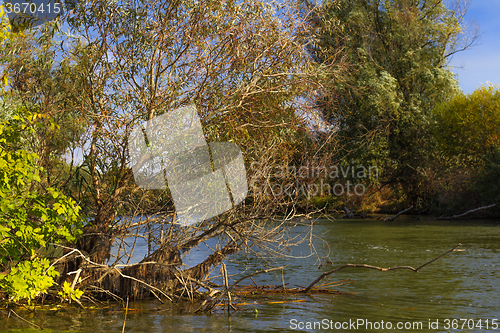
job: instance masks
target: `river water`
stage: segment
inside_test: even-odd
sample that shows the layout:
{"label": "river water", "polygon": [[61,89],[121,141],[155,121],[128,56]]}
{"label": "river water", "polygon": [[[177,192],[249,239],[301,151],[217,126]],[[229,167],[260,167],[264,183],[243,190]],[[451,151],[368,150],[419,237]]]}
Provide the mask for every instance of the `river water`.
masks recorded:
{"label": "river water", "polygon": [[[396,222],[388,223],[370,220],[319,220],[315,222],[314,233],[330,244],[330,248],[321,246],[322,242],[318,237],[314,243],[323,256],[328,250],[332,266],[319,268],[315,257],[307,257],[310,249],[306,244],[290,250],[290,256],[303,254],[303,258],[276,262],[289,265],[282,271],[255,276],[254,281],[260,285],[280,285],[285,282],[289,288],[297,285],[306,286],[327,269],[349,263],[388,267],[408,265],[418,267],[461,243],[464,251],[451,253],[430,264],[417,273],[407,270],[399,270],[384,272],[361,268],[347,268],[333,274],[330,281],[350,279],[355,283],[335,287],[344,294],[321,294],[284,296],[280,295],[235,300],[248,303],[229,316],[221,311],[211,314],[189,314],[189,305],[182,309],[174,309],[154,301],[128,304],[133,309],[127,316],[125,332],[292,332],[296,331],[381,332],[500,332],[500,223],[496,221],[418,221],[410,217],[401,217]],[[34,314],[21,311],[22,316],[51,332],[121,332],[125,313],[117,304],[110,304],[100,309],[82,309],[75,307],[38,311]],[[247,273],[259,269],[261,260],[238,255],[227,263],[229,273],[238,272],[244,265],[252,267]],[[0,331],[30,331],[28,324],[0,315]],[[188,263],[203,254],[201,250],[190,254],[184,261]],[[302,227],[297,227],[295,232],[300,234]]]}

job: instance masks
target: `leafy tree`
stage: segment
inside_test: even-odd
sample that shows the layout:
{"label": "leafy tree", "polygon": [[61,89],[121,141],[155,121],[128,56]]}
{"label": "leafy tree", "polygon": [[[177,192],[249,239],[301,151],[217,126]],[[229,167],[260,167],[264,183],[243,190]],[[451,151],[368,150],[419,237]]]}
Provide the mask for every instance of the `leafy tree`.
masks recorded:
{"label": "leafy tree", "polygon": [[470,94],[461,93],[456,96],[450,101],[439,106],[435,111],[435,117],[434,136],[439,144],[439,148],[447,157],[457,157],[463,165],[475,166],[495,157],[498,153],[500,146],[500,89],[490,84],[486,86],[482,86]]}
{"label": "leafy tree", "polygon": [[316,44],[310,51],[319,63],[329,63],[333,50],[344,49],[335,58],[342,57],[352,66],[345,82],[332,81],[329,87],[330,91],[320,106],[324,117],[339,133],[345,140],[347,151],[346,158],[353,158],[353,163],[377,165],[380,169],[382,182],[403,190],[408,200],[416,204],[419,198],[428,197],[425,172],[429,156],[429,126],[433,109],[439,104],[450,99],[458,90],[454,76],[447,67],[447,61],[452,54],[471,45],[475,38],[464,40],[460,38],[462,31],[462,13],[447,8],[442,0],[342,0],[324,2],[316,11],[316,15],[312,21],[318,30],[314,36]]}
{"label": "leafy tree", "polygon": [[69,149],[73,148],[77,143],[85,130],[86,126],[78,112],[78,101],[71,95],[73,91],[81,89],[78,73],[75,73],[74,64],[71,59],[61,59],[56,50],[64,45],[55,40],[61,38],[60,33],[56,36],[57,22],[50,22],[32,31],[28,30],[21,33],[13,34],[7,43],[0,48],[1,53],[0,62],[4,77],[10,82],[1,94],[0,113],[3,120],[10,120],[14,114],[38,114],[36,118],[27,125],[31,129],[20,136],[17,148],[28,150],[38,155],[37,164],[43,168],[40,173],[44,186],[62,189],[65,193],[76,198],[72,178],[78,170],[75,165],[66,162]]}
{"label": "leafy tree", "polygon": [[436,108],[434,116],[433,135],[437,144],[434,164],[436,167],[438,195],[436,199],[437,209],[444,210],[447,206],[455,212],[466,208],[476,208],[482,205],[488,205],[500,199],[500,136],[500,88],[490,85],[482,86],[470,94],[460,93],[449,102],[443,104]]}

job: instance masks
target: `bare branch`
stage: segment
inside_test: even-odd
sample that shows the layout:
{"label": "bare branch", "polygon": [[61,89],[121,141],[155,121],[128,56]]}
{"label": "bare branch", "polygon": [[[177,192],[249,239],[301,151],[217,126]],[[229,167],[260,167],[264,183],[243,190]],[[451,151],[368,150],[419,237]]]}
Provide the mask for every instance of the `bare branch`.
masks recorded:
{"label": "bare branch", "polygon": [[446,217],[432,218],[434,220],[453,220],[457,218],[462,217],[466,215],[477,211],[491,208],[496,206],[497,205],[496,203],[494,204],[477,208],[473,209],[461,214],[454,215],[450,217]]}
{"label": "bare branch", "polygon": [[393,221],[402,214],[403,214],[408,211],[412,209],[413,207],[413,205],[410,206],[410,207],[398,213],[396,216],[392,217],[388,217],[383,221],[388,222],[389,222]]}
{"label": "bare branch", "polygon": [[322,274],[301,292],[307,292],[310,290],[319,282],[324,278],[347,267],[366,268],[372,269],[380,271],[387,271],[401,269],[408,269],[417,272],[422,268],[431,263],[437,260],[447,254],[456,251],[462,251],[456,249],[462,244],[458,244],[457,246],[448,251],[416,268],[409,266],[400,266],[387,268],[383,268],[375,266],[363,264],[346,264],[333,270],[326,272]]}

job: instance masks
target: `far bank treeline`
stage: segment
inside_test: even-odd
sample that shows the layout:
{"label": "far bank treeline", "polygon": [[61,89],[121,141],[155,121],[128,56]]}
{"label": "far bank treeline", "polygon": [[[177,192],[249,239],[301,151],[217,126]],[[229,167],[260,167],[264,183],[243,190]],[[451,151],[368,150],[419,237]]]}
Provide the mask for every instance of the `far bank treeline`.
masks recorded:
{"label": "far bank treeline", "polygon": [[[497,87],[483,86],[469,96],[461,92],[447,64],[453,54],[472,46],[478,34],[467,28],[461,2],[450,8],[442,0],[346,1],[300,2],[159,0],[79,2],[73,10],[37,29],[18,32],[4,18],[0,35],[1,96],[0,159],[0,287],[12,300],[36,299],[56,283],[62,287],[56,297],[78,299],[82,290],[115,297],[154,295],[167,298],[182,297],[188,282],[205,288],[209,272],[231,254],[251,248],[254,255],[272,248],[273,255],[282,256],[289,244],[284,238],[290,225],[274,217],[292,218],[314,213],[336,214],[345,207],[367,211],[398,211],[413,204],[414,212],[425,214],[453,214],[497,202],[500,194],[498,136],[500,92]],[[243,204],[215,219],[185,229],[163,222],[176,217],[170,190],[142,190],[135,185],[126,143],[133,126],[190,103],[197,106],[207,140],[236,142],[243,152],[250,191]],[[192,267],[182,266],[182,254],[210,239],[217,243],[206,260]],[[128,264],[134,250],[124,239],[141,233],[148,242],[148,253],[138,265]],[[154,216],[145,222],[119,217]],[[110,254],[111,244],[119,244],[117,253]],[[120,263],[125,268],[118,270],[110,262]],[[268,221],[279,224],[269,231]],[[486,213],[499,215],[493,208]]]}

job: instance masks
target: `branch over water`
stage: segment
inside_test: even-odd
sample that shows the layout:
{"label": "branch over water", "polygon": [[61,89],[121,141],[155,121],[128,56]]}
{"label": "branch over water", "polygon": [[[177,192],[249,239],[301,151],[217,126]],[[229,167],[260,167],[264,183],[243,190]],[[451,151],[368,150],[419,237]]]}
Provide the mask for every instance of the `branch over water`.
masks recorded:
{"label": "branch over water", "polygon": [[[417,272],[424,267],[431,263],[452,252],[457,251],[464,251],[462,250],[456,249],[463,244],[459,244],[450,250],[431,260],[416,268],[409,266],[400,266],[387,268],[383,268],[375,266],[363,264],[346,264],[328,272],[325,272],[322,274],[301,292],[307,292],[310,290],[319,282],[324,278],[342,269],[349,267],[363,268],[367,268],[376,270],[381,271],[387,271],[401,269],[408,269]],[[330,263],[332,262],[327,262]]]}

